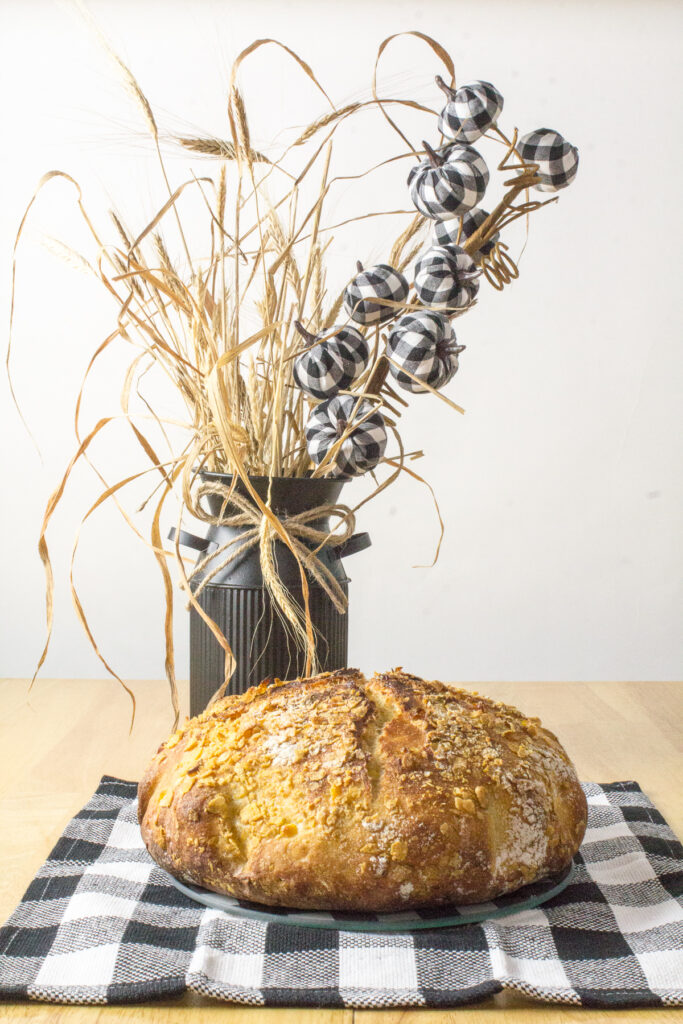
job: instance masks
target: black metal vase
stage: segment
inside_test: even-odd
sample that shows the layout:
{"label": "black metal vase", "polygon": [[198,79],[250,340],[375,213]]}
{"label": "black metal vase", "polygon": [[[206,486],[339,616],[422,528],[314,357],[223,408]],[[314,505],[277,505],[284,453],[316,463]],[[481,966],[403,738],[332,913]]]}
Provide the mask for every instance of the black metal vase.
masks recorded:
{"label": "black metal vase", "polygon": [[[263,583],[258,545],[249,549],[214,576],[198,595],[197,602],[228,639],[236,660],[236,669],[229,683],[227,693],[241,693],[264,679],[293,678],[305,672],[305,652],[298,650]],[[224,651],[195,608],[190,609],[190,714],[194,716],[202,711],[224,680]],[[250,477],[250,481],[260,498],[267,500],[270,485],[271,508],[277,517],[284,518],[319,506],[337,503],[344,481],[323,479]],[[348,638],[348,612],[341,614],[321,587],[309,576],[309,608],[317,639],[317,654],[321,670],[332,670],[347,666]],[[333,575],[348,599],[348,580],[341,557],[370,546],[368,534],[356,534],[342,547],[321,549],[316,555]],[[304,603],[299,565],[289,549],[277,539],[274,544],[274,556],[280,580],[301,607]],[[199,560],[248,529],[209,524],[206,538],[199,538],[182,531],[179,542],[200,551]],[[223,498],[208,493],[204,498],[212,516],[219,517]],[[229,487],[233,478],[227,474],[201,472],[203,482],[215,481]],[[199,575],[193,577],[194,588],[213,568],[210,560]],[[317,529],[328,529],[328,520],[322,519],[309,524]],[[235,490],[243,496],[247,493],[241,481],[236,481]]]}

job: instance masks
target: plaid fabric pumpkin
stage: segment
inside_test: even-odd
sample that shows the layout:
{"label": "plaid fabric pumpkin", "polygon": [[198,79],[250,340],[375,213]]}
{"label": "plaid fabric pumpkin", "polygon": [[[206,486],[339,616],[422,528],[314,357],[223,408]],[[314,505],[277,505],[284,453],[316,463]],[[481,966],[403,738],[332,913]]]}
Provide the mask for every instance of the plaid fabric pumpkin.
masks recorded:
{"label": "plaid fabric pumpkin", "polygon": [[469,304],[478,293],[480,272],[467,252],[457,245],[431,246],[415,263],[415,278],[414,285],[420,302],[426,306],[446,310],[456,310]]}
{"label": "plaid fabric pumpkin", "polygon": [[[456,345],[456,338],[450,321],[442,314],[426,310],[420,310],[402,316],[392,328],[387,341],[387,354],[392,361],[390,371],[402,389],[415,393],[425,393],[428,389],[418,382],[422,381],[436,389],[443,387],[458,370],[458,354],[464,347]],[[416,382],[412,377],[420,378]]]}
{"label": "plaid fabric pumpkin", "polygon": [[381,414],[375,410],[372,402],[349,395],[337,395],[323,402],[312,411],[306,427],[306,439],[309,455],[316,465],[320,464],[333,446],[343,434],[349,422],[357,423],[338,450],[330,476],[343,478],[361,475],[375,467],[383,457],[387,441],[386,428]]}
{"label": "plaid fabric pumpkin", "polygon": [[479,204],[483,198],[489,179],[489,170],[482,156],[470,146],[453,145],[438,153],[432,152],[429,157],[411,170],[408,180],[412,200],[421,214],[432,219],[446,219],[461,215]]}
{"label": "plaid fabric pumpkin", "polygon": [[448,138],[454,138],[459,142],[470,143],[481,137],[498,119],[502,111],[504,103],[503,97],[490,82],[476,81],[455,90],[443,86],[447,94],[448,100],[439,117],[439,131]]}
{"label": "plaid fabric pumpkin", "polygon": [[519,140],[517,148],[524,161],[538,163],[541,183],[535,186],[537,190],[545,192],[556,192],[568,186],[574,179],[578,170],[579,156],[578,149],[565,140],[559,133],[550,129],[543,128],[528,133]]}
{"label": "plaid fabric pumpkin", "polygon": [[[462,218],[453,218],[435,222],[434,236],[437,244],[443,246],[462,244],[478,229],[489,214],[483,208],[477,207],[467,212]],[[492,251],[501,234],[497,231],[478,251],[484,255],[488,255]]]}
{"label": "plaid fabric pumpkin", "polygon": [[383,300],[401,304],[405,302],[409,289],[408,282],[402,274],[387,264],[380,264],[368,269],[360,269],[358,274],[347,287],[344,294],[344,306],[350,318],[359,323],[368,325],[382,323],[395,317],[397,313],[396,307],[385,303]]}
{"label": "plaid fabric pumpkin", "polygon": [[369,356],[369,347],[367,341],[356,328],[344,326],[336,326],[330,330],[315,336],[315,344],[308,348],[295,359],[293,365],[293,375],[296,383],[303,391],[317,399],[324,399],[330,397],[339,391],[348,389],[352,382],[360,375],[367,364]]}

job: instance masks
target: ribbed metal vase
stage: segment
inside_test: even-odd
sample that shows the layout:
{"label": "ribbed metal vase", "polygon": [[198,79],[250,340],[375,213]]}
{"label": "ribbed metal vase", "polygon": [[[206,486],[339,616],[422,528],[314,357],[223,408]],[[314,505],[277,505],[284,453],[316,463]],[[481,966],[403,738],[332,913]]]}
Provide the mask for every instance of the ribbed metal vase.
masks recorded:
{"label": "ribbed metal vase", "polygon": [[[227,638],[238,664],[228,686],[228,693],[240,693],[265,679],[294,678],[305,671],[305,652],[298,650],[264,584],[260,564],[259,549],[257,544],[222,569],[203,587],[197,599],[201,607]],[[224,651],[196,609],[190,609],[190,714],[195,715],[202,711],[224,680]],[[323,671],[347,666],[348,646],[348,612],[341,614],[321,587],[309,576],[309,604],[313,626],[316,632],[318,661]],[[319,506],[337,503],[344,481],[320,479],[279,477],[273,478],[270,493],[272,511],[282,519]],[[348,599],[348,580],[341,557],[370,546],[368,534],[357,534],[342,549],[322,548],[316,555],[333,575]],[[304,601],[299,566],[289,550],[280,540],[274,542],[274,555],[280,581],[302,608]],[[205,539],[182,532],[180,542],[200,550],[200,560],[249,528],[209,525]],[[268,477],[251,477],[250,481],[261,499],[267,500],[270,481]],[[221,512],[222,496],[207,494],[203,498],[211,514],[218,518]],[[216,555],[193,580],[194,589],[226,556]],[[233,482],[230,475],[204,472],[201,476],[204,482],[216,481],[228,486]],[[328,520],[322,519],[309,524],[320,530],[330,527]],[[247,494],[239,480],[235,489],[242,494]]]}

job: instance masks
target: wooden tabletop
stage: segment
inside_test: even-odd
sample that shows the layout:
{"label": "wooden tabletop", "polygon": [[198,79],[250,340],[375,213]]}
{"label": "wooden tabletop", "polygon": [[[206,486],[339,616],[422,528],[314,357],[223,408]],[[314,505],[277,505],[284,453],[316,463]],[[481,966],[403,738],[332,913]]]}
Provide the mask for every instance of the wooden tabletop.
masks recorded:
{"label": "wooden tabletop", "polygon": [[[138,703],[134,727],[130,733],[130,702],[114,681],[50,680],[38,681],[30,692],[26,680],[0,680],[0,748],[3,757],[0,783],[0,921],[6,920],[71,816],[88,800],[103,773],[136,780],[160,742],[168,735],[172,723],[165,683],[144,681],[132,684]],[[683,802],[681,798],[681,738],[683,734],[683,685],[675,683],[614,683],[493,683],[474,686],[485,695],[517,705],[558,734],[583,779],[601,782],[636,779],[679,836],[683,835]],[[544,1004],[513,994],[502,993],[470,1008],[447,1011],[411,1010],[373,1011],[242,1008],[197,996],[130,1007],[82,1007],[41,1004],[0,1004],[0,1021],[32,1021],[59,1024],[130,1021],[157,1024],[181,1022],[235,1024],[461,1024],[504,1022],[520,1024],[566,1024],[570,1022],[683,1022],[683,1010],[661,1009],[600,1011]],[[181,688],[183,714],[187,708],[187,686]]]}

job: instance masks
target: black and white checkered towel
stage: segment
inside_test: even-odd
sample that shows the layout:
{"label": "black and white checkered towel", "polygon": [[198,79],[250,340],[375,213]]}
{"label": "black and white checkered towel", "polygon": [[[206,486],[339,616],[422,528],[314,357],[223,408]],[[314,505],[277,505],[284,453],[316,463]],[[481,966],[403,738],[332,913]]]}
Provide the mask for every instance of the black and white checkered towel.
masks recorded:
{"label": "black and white checkered towel", "polygon": [[311,929],[278,923],[234,919],[221,912],[196,905],[174,888],[144,850],[136,820],[136,784],[105,776],[93,797],[72,820],[0,934],[0,998],[77,1003],[131,1003],[193,991],[240,1003],[271,1006],[380,1007],[410,1006],[449,1007],[474,1002],[508,988],[551,1002],[608,1007],[683,1005],[683,848],[637,783],[585,784],[589,810],[588,829],[570,886],[544,906],[480,924],[388,935]]}

